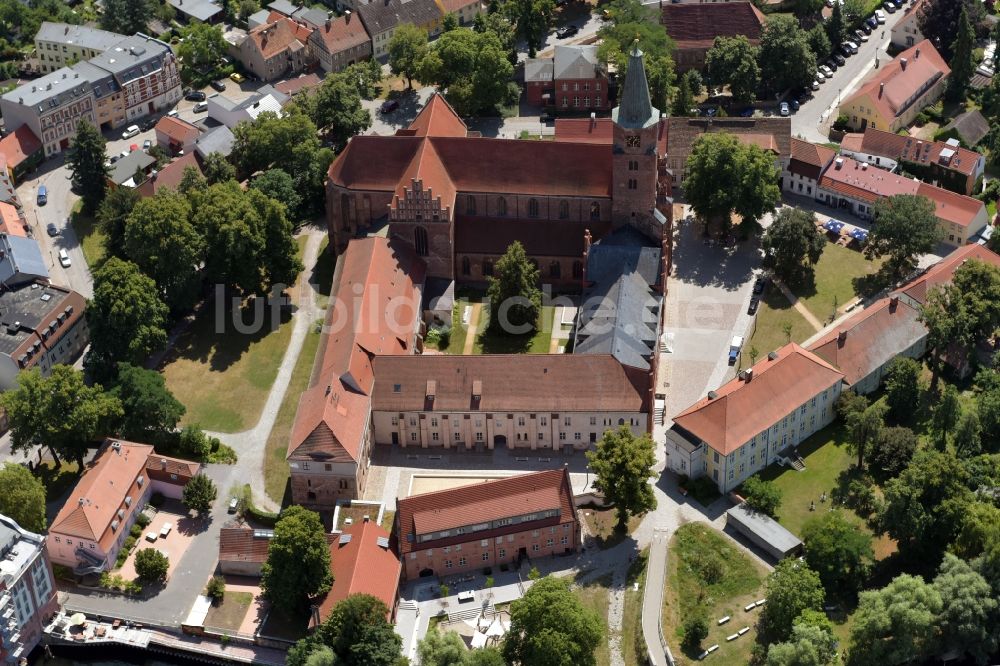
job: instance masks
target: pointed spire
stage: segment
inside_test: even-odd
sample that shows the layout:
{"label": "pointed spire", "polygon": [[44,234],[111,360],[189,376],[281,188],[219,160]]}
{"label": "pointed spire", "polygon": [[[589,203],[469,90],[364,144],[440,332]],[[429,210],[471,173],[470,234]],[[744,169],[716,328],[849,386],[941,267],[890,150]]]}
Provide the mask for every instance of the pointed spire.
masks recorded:
{"label": "pointed spire", "polygon": [[632,129],[639,129],[647,127],[655,122],[659,116],[659,111],[652,106],[644,65],[644,55],[639,46],[638,36],[634,41],[629,56],[629,62],[624,83],[619,100],[619,106],[614,109],[612,116],[614,121],[621,127]]}

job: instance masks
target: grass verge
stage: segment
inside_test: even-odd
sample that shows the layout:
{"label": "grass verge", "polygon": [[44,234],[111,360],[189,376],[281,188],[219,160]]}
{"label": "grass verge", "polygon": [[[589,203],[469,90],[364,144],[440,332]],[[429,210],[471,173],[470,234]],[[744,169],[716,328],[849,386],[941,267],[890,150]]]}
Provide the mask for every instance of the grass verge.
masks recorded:
{"label": "grass verge", "polygon": [[226,592],[223,601],[217,605],[211,605],[204,621],[206,627],[238,632],[249,608],[253,601],[253,595],[249,592]]}
{"label": "grass verge", "polygon": [[628,664],[647,664],[646,645],[642,630],[642,605],[649,551],[647,547],[639,554],[637,558],[630,566],[627,574],[621,634],[621,646],[624,662]]}
{"label": "grass verge", "polygon": [[489,324],[490,318],[487,308],[483,307],[479,322],[479,330],[474,347],[474,354],[518,354],[522,353],[541,354],[547,354],[549,350],[555,308],[551,306],[542,306],[536,329],[533,333],[524,335],[506,335],[489,331]]}
{"label": "grass verge", "polygon": [[585,585],[577,585],[574,589],[574,593],[581,602],[583,606],[595,612],[601,618],[605,635],[600,642],[595,652],[596,663],[600,666],[610,666],[610,651],[607,636],[607,622],[610,599],[610,590],[612,582],[612,574],[609,573]]}
{"label": "grass verge", "polygon": [[589,533],[594,535],[599,548],[604,549],[612,547],[620,543],[635,529],[641,524],[643,516],[631,516],[626,529],[618,529],[615,509],[605,509],[583,508],[584,517]]}
{"label": "grass verge", "polygon": [[103,261],[105,253],[105,235],[98,226],[95,218],[82,213],[82,202],[78,201],[73,207],[71,215],[71,225],[81,245],[82,250],[89,267],[96,268]]}

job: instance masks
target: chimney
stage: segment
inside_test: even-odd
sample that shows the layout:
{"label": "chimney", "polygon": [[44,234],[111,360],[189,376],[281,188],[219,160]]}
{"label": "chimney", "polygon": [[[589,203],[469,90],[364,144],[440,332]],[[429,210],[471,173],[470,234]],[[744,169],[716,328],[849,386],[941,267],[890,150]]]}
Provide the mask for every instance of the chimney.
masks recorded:
{"label": "chimney", "polygon": [[363,517],[363,522],[367,523],[368,522],[370,521],[370,515],[366,514]]}
{"label": "chimney", "polygon": [[838,337],[837,339],[838,343],[838,347],[841,347],[846,343],[847,331],[843,330],[838,333]]}
{"label": "chimney", "polygon": [[899,296],[893,296],[890,298],[889,309],[890,313],[894,313],[898,307],[899,300]]}
{"label": "chimney", "polygon": [[884,88],[885,84],[883,81],[881,84],[880,82],[879,94],[879,98],[881,98],[884,92]]}
{"label": "chimney", "polygon": [[920,54],[920,50],[918,47],[915,51],[914,60],[920,59],[919,58]]}
{"label": "chimney", "polygon": [[907,65],[907,59],[905,58],[900,58],[900,63],[902,70],[905,70]]}
{"label": "chimney", "polygon": [[160,462],[161,464],[161,468],[164,470],[168,469],[167,468],[167,461],[165,458],[161,458]]}
{"label": "chimney", "polygon": [[581,284],[584,289],[587,285],[587,268],[589,252],[592,244],[592,236],[589,228],[585,229],[584,240],[584,250],[582,256],[582,280]]}
{"label": "chimney", "polygon": [[150,173],[150,177],[151,181],[156,181],[158,175],[158,171],[156,169],[152,169]]}
{"label": "chimney", "polygon": [[752,380],[753,376],[753,367],[749,368],[745,371],[745,381],[748,383]]}
{"label": "chimney", "polygon": [[842,169],[844,162],[843,158],[838,156],[835,160],[835,169],[838,170]]}
{"label": "chimney", "polygon": [[81,497],[78,501],[79,506],[84,506],[85,502],[85,498]]}
{"label": "chimney", "polygon": [[592,129],[595,127],[596,123],[596,114],[595,112],[591,112],[590,117],[591,122],[590,125]]}

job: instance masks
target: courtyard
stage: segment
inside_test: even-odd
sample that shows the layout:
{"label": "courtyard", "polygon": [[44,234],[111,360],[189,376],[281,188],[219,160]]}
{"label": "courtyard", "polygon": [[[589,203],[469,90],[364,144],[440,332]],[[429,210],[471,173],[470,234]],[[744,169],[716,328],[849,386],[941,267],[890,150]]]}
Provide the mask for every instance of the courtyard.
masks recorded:
{"label": "courtyard", "polygon": [[[169,579],[176,569],[194,538],[200,530],[203,521],[192,518],[180,511],[160,510],[155,515],[149,525],[143,530],[140,538],[136,540],[136,545],[120,569],[114,572],[128,580],[134,580],[137,576],[135,569],[135,557],[141,550],[153,549],[167,556],[169,564],[167,577]],[[161,532],[169,526],[169,532],[164,536]]]}

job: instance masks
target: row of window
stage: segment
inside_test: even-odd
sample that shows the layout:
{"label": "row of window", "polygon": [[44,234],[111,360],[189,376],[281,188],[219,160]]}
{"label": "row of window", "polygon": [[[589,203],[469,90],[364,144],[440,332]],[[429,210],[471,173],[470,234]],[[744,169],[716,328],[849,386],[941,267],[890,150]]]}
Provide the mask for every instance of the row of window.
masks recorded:
{"label": "row of window", "polygon": [[[560,200],[558,208],[558,219],[568,219],[570,215],[569,201],[565,200]],[[538,199],[532,198],[528,202],[528,208],[527,213],[529,217],[538,218],[540,208]],[[468,196],[466,199],[466,215],[477,215],[477,205],[475,196]],[[497,201],[497,216],[508,216],[508,209],[506,197],[500,196]],[[600,220],[600,204],[597,202],[592,202],[590,208],[590,220]]]}
{"label": "row of window", "polygon": [[[517,423],[518,427],[526,427],[527,419],[523,416],[517,416]],[[548,427],[548,416],[538,416],[540,426]],[[609,426],[615,425],[612,418],[603,418],[600,425]],[[598,426],[598,416],[589,416],[589,426]],[[417,416],[410,416],[408,420],[410,427],[417,427]],[[439,428],[439,417],[431,417],[431,428]],[[562,423],[567,427],[572,426],[572,416],[565,416]],[[479,428],[483,427],[483,418],[475,418],[474,423],[475,427]],[[635,426],[639,425],[638,419],[630,416],[628,425]],[[399,416],[391,416],[391,423],[394,427],[399,425]],[[394,384],[394,392],[401,392],[402,388],[401,384]],[[617,425],[621,426],[626,424],[624,417],[617,419]],[[497,421],[505,420],[501,414],[495,414],[493,418]],[[457,418],[452,420],[456,428],[461,421]]]}
{"label": "row of window", "polygon": [[[572,88],[574,92],[579,91],[582,85],[578,82],[572,83]],[[562,92],[565,92],[569,90],[569,84],[564,81],[561,85]],[[583,82],[583,91],[588,92],[590,89],[590,82]],[[602,84],[599,82],[595,82],[595,91],[602,91]]]}
{"label": "row of window", "polygon": [[[578,96],[574,96],[572,106],[575,108],[581,108],[581,98]],[[587,108],[591,107],[591,98],[587,96],[583,98],[582,108]],[[602,106],[602,97],[596,95],[593,106],[598,107]],[[569,108],[569,97],[565,96],[562,99],[562,104],[563,108]]]}

